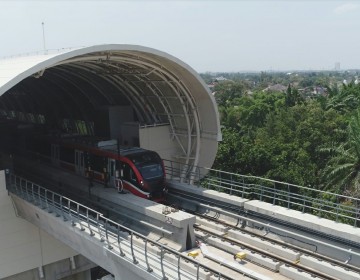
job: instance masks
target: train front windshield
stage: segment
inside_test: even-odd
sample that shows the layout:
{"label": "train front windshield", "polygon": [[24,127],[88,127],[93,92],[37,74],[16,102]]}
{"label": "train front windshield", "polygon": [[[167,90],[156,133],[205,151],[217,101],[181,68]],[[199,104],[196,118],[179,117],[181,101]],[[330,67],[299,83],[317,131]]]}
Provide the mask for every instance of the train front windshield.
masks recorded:
{"label": "train front windshield", "polygon": [[158,154],[154,152],[149,151],[147,152],[131,155],[131,158],[134,163],[145,180],[150,180],[158,178],[163,176],[164,175],[163,170],[162,163],[161,159]]}
{"label": "train front windshield", "polygon": [[160,164],[154,164],[150,165],[146,165],[137,167],[145,180],[149,180],[161,177],[163,176],[163,172],[162,167]]}

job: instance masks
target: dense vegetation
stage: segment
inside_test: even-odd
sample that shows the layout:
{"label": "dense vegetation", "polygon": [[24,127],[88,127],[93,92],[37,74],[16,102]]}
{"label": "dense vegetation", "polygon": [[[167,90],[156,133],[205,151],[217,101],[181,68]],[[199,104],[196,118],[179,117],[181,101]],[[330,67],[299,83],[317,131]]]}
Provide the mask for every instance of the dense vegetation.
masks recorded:
{"label": "dense vegetation", "polygon": [[[330,73],[274,74],[220,74],[228,79],[214,84],[214,94],[219,106],[222,128],[223,140],[220,144],[214,168],[242,174],[249,174],[338,193],[342,193],[360,198],[360,84],[355,79],[357,73]],[[283,84],[287,89],[281,92],[263,90],[273,84]],[[309,87],[313,91],[314,87],[321,87],[321,94],[308,95],[304,89]],[[204,74],[203,78],[210,84],[211,74]],[[344,78],[349,82],[343,84]]]}

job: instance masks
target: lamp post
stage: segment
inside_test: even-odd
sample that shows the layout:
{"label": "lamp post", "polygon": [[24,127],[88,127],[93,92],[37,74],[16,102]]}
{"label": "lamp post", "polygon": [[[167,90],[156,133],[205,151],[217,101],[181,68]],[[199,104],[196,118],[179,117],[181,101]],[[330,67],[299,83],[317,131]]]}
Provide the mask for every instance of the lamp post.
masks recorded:
{"label": "lamp post", "polygon": [[45,38],[44,23],[45,22],[42,22],[42,26],[43,36],[43,44],[44,54],[46,54],[46,49]]}

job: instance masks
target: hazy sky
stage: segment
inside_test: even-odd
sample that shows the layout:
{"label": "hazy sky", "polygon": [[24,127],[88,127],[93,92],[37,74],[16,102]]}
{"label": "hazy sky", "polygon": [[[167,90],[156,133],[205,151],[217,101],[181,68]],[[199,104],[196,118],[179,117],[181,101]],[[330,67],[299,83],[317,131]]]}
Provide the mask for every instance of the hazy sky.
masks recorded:
{"label": "hazy sky", "polygon": [[0,57],[43,49],[42,22],[45,23],[46,48],[52,49],[81,46],[87,46],[106,43],[135,44],[155,48],[175,56],[187,63],[199,72],[211,71],[286,70],[333,69],[335,62],[341,62],[341,69],[360,68],[360,1],[293,0],[281,1],[244,1],[174,1],[170,0],[156,1],[57,1],[53,0],[43,1],[8,1],[0,0]]}

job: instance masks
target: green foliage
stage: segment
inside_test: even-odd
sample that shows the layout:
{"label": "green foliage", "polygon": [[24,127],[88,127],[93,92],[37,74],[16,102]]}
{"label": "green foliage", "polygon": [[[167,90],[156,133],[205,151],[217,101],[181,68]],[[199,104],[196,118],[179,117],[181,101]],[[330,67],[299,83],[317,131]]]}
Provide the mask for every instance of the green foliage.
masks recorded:
{"label": "green foliage", "polygon": [[[220,83],[216,86],[216,97],[221,117],[223,140],[220,144],[214,168],[240,174],[257,176],[308,187],[300,190],[286,185],[278,187],[279,192],[275,202],[280,205],[287,206],[287,193],[299,191],[310,199],[295,206],[298,210],[353,225],[354,211],[359,205],[353,205],[357,201],[350,199],[344,199],[325,193],[320,197],[314,190],[318,189],[360,198],[360,109],[360,84],[353,82],[338,87],[339,80],[348,79],[348,73],[309,73],[305,75],[282,74],[278,73],[273,75],[263,72],[255,76],[246,76],[246,81],[237,80]],[[274,83],[288,84],[286,93],[266,93],[261,90]],[[314,86],[327,87],[325,94],[311,94]],[[252,193],[262,197],[262,190],[258,189],[254,182]],[[263,196],[263,200],[273,203],[273,199]],[[309,87],[309,89],[298,91],[302,87]]]}
{"label": "green foliage", "polygon": [[[219,149],[214,168],[242,174],[249,174],[316,188],[360,196],[360,115],[354,113],[360,105],[360,85],[352,82],[347,85],[337,86],[339,80],[348,79],[348,73],[319,73],[315,72],[304,75],[278,73],[272,74],[263,72],[257,75],[244,74],[242,79],[236,74],[231,75],[221,74],[231,80],[219,83],[215,87],[215,97],[218,103],[222,126],[223,140],[219,145]],[[299,93],[298,87],[326,86],[328,95],[324,95],[311,99],[306,99]],[[288,85],[286,93],[267,93],[260,91],[270,84],[283,83]]]}
{"label": "green foliage", "polygon": [[333,190],[339,193],[344,193],[356,197],[360,197],[360,110],[358,110],[351,120],[347,128],[347,137],[346,141],[321,148],[320,151],[327,153],[332,155],[323,171],[323,178],[329,188],[335,188]]}
{"label": "green foliage", "polygon": [[327,105],[327,108],[332,108],[342,113],[350,113],[360,107],[360,84],[356,84],[352,81],[349,85],[343,84],[341,91],[336,87],[329,90],[329,97]]}
{"label": "green foliage", "polygon": [[216,100],[220,107],[221,106],[225,106],[229,105],[227,103],[237,98],[242,97],[245,93],[247,86],[243,83],[239,82],[227,81],[223,81],[225,82],[218,83],[215,87],[215,96]]}
{"label": "green foliage", "polygon": [[347,125],[343,116],[333,109],[325,110],[318,100],[312,100],[297,102],[288,108],[286,101],[286,95],[281,93],[275,94],[262,93],[258,92],[250,96],[246,95],[232,99],[228,99],[224,106],[220,106],[223,128],[223,140],[220,144],[214,167],[220,169],[243,174],[249,174],[257,176],[262,176],[276,180],[307,186],[319,186],[323,183],[319,180],[319,175],[322,171],[329,156],[318,152],[319,147],[326,143],[330,144],[335,139],[342,141],[344,136],[338,128],[343,128]]}
{"label": "green foliage", "polygon": [[301,96],[296,88],[294,88],[289,84],[286,92],[285,99],[285,104],[287,107],[291,107],[297,105],[295,104],[300,104],[304,102],[304,98]]}

